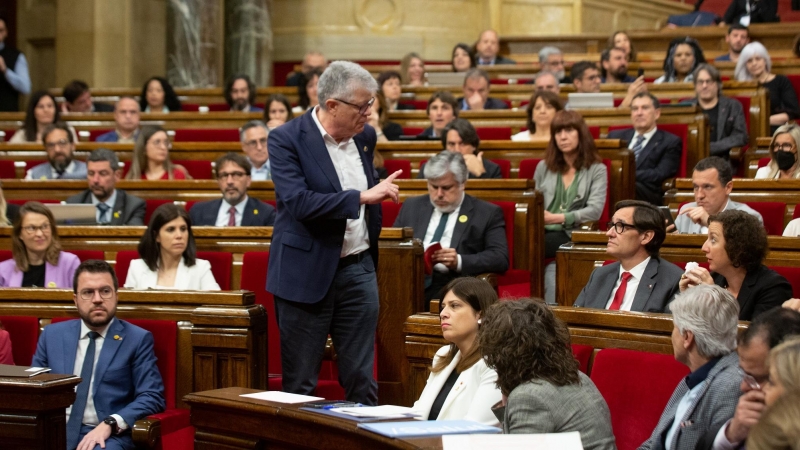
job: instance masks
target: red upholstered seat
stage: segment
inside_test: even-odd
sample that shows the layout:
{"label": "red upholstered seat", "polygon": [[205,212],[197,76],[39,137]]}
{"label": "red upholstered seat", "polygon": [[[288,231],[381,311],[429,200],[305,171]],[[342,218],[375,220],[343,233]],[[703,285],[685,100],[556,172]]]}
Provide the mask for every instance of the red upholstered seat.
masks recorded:
{"label": "red upholstered seat", "polygon": [[800,298],[800,267],[782,267],[776,266],[770,268],[778,273],[788,280],[792,287],[793,298]]}
{"label": "red upholstered seat", "polygon": [[12,343],[12,353],[15,365],[30,366],[37,346],[39,331],[39,325],[37,317],[23,316],[0,316],[0,321],[8,332]]}
{"label": "red upholstered seat", "polygon": [[226,129],[184,129],[175,129],[174,142],[238,142],[240,138],[238,129],[234,128]]}
{"label": "red upholstered seat", "polygon": [[[699,262],[701,261],[696,261],[700,267],[702,267],[708,270],[709,269],[709,265],[707,261]],[[687,262],[673,262],[674,264],[683,270],[685,270],[685,265],[686,267]]]}
{"label": "red upholstered seat", "polygon": [[231,275],[233,255],[229,252],[205,251],[197,251],[197,259],[207,260],[211,265],[211,270],[217,283],[220,286],[221,290],[230,290],[231,286]]}
{"label": "red upholstered seat", "polygon": [[12,252],[9,250],[0,250],[0,262],[10,259],[13,257]]}
{"label": "red upholstered seat", "polygon": [[800,101],[800,74],[789,74],[791,75],[787,75],[787,76],[793,87],[796,95],[798,96],[798,101]]}
{"label": "red upholstered seat", "polygon": [[519,169],[518,178],[523,179],[532,179],[535,172],[536,167],[542,159],[535,159],[524,159],[520,161]]}
{"label": "red upholstered seat", "polygon": [[529,270],[514,268],[514,219],[516,211],[516,203],[509,201],[493,201],[492,203],[501,207],[503,212],[507,242],[509,254],[509,269],[505,273],[497,275],[498,291],[499,298],[513,298],[526,297],[530,296],[531,289],[530,280],[531,275]]}
{"label": "red upholstered seat", "polygon": [[765,158],[760,158],[758,162],[758,168],[760,168],[764,167],[768,165],[771,159],[770,157],[763,157]]}
{"label": "red upholstered seat", "polygon": [[392,227],[399,213],[402,203],[398,203],[396,204],[392,201],[383,201],[382,204],[382,227]]}
{"label": "red upholstered seat", "polygon": [[138,251],[132,250],[123,250],[117,252],[116,256],[115,267],[115,271],[120,285],[124,285],[127,275],[130,264],[132,260],[140,258],[139,257]]}
{"label": "red upholstered seat", "polygon": [[491,161],[498,165],[500,168],[502,178],[506,179],[510,178],[511,167],[511,163],[509,160],[499,159],[492,159]]}
{"label": "red upholstered seat", "polygon": [[149,224],[151,216],[155,210],[160,206],[167,203],[173,203],[173,200],[155,199],[145,199],[146,206],[146,210],[144,220],[145,225]]}
{"label": "red upholstered seat", "polygon": [[17,178],[14,161],[8,160],[0,161],[0,179],[12,179]]}
{"label": "red upholstered seat", "polygon": [[427,108],[427,104],[428,104],[427,100],[402,100],[398,102],[401,104],[413,106],[415,110],[426,110]]}
{"label": "red upholstered seat", "polygon": [[764,225],[768,233],[767,234],[780,236],[783,234],[784,226],[784,220],[786,211],[786,207],[785,203],[779,202],[746,202],[746,204],[756,211],[760,213],[763,219]]}
{"label": "red upholstered seat", "polygon": [[177,160],[172,162],[177,165],[181,165],[186,168],[187,172],[195,179],[213,179],[213,173],[211,161],[191,160]]}
{"label": "red upholstered seat", "polygon": [[510,140],[511,136],[511,127],[476,127],[476,131],[478,135],[481,140]]}
{"label": "red upholstered seat", "polygon": [[93,259],[100,260],[104,260],[105,256],[104,251],[100,250],[68,250],[68,252],[76,255],[79,259],[82,262]]}
{"label": "red upholstered seat", "polygon": [[411,179],[411,164],[409,160],[384,160],[384,166],[388,174],[390,175],[398,170],[403,170],[403,173],[398,176],[397,179]]}
{"label": "red upholstered seat", "polygon": [[637,448],[651,435],[673,391],[682,378],[689,373],[688,367],[676,361],[672,355],[659,354],[620,349],[603,349],[596,354],[592,365],[591,378],[608,404],[611,415],[613,429],[618,450],[629,450]]}
{"label": "red upholstered seat", "polygon": [[793,212],[792,219],[795,219],[800,218],[800,206],[796,205]]}
{"label": "red upholstered seat", "polygon": [[589,373],[589,364],[594,348],[591,346],[586,345],[572,344],[571,346],[573,354],[575,358],[579,363],[579,369],[584,373],[588,375]]}
{"label": "red upholstered seat", "polygon": [[421,134],[425,129],[426,128],[418,127],[403,127],[403,135],[411,136],[415,136]]}
{"label": "red upholstered seat", "polygon": [[590,133],[594,139],[599,139],[600,137],[600,127],[598,126],[589,126],[589,129]]}
{"label": "red upholstered seat", "polygon": [[92,142],[96,141],[98,137],[113,130],[114,129],[90,129],[89,131],[88,129],[89,135],[89,141],[93,141]]}

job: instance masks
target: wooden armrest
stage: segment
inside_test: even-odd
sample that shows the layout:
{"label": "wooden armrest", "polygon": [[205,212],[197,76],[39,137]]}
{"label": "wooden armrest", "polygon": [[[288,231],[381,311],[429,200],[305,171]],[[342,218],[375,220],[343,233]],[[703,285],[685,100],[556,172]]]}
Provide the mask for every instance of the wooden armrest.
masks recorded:
{"label": "wooden armrest", "polygon": [[665,179],[662,183],[662,192],[667,193],[670,189],[674,189],[675,185],[675,178],[673,177],[671,178]]}
{"label": "wooden armrest", "polygon": [[729,156],[730,160],[737,161],[741,161],[743,157],[745,152],[742,149],[742,147],[734,147],[730,149],[730,151]]}
{"label": "wooden armrest", "polygon": [[477,275],[476,278],[479,279],[483,280],[487,282],[491,285],[493,289],[497,290],[498,286],[497,273],[482,273],[484,274]]}
{"label": "wooden armrest", "polygon": [[154,448],[159,440],[161,439],[161,422],[159,419],[147,418],[143,418],[135,422],[132,428],[132,439],[137,449],[147,449]]}
{"label": "wooden armrest", "polygon": [[599,224],[595,221],[587,221],[589,222],[584,222],[579,225],[578,231],[595,231],[599,230]]}

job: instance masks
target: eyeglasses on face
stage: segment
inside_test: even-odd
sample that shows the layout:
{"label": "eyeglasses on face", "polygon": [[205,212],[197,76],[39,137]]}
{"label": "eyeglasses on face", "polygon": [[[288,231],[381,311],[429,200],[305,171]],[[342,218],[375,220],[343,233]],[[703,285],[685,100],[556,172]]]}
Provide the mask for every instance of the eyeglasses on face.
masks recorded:
{"label": "eyeglasses on face", "polygon": [[248,174],[240,171],[236,171],[234,172],[223,172],[218,174],[217,176],[218,180],[222,180],[220,181],[226,180],[230,177],[235,181],[239,181]]}
{"label": "eyeglasses on face", "polygon": [[46,223],[39,226],[29,225],[22,227],[22,230],[26,233],[30,235],[34,235],[38,231],[42,231],[43,234],[47,234],[51,231],[50,224]]}
{"label": "eyeglasses on face", "polygon": [[111,299],[114,293],[114,289],[110,286],[106,286],[98,289],[82,289],[79,293],[81,300],[88,301],[93,300],[96,292],[98,293],[101,299],[106,300]]}
{"label": "eyeglasses on face", "polygon": [[746,372],[740,366],[737,369],[738,374],[742,377],[742,379],[751,389],[756,390],[761,390],[762,386],[754,377]]}
{"label": "eyeglasses on face", "polygon": [[53,142],[47,142],[45,145],[47,149],[63,148],[67,147],[70,143],[67,139],[63,139]]}
{"label": "eyeglasses on face", "polygon": [[265,138],[257,139],[253,139],[245,142],[245,146],[246,145],[253,148],[260,146],[262,147],[266,147],[268,141],[266,137]]}
{"label": "eyeglasses on face", "polygon": [[790,152],[795,146],[791,144],[787,143],[786,143],[778,145],[774,145],[773,150],[775,151],[779,151]]}
{"label": "eyeglasses on face", "polygon": [[168,138],[164,140],[158,139],[157,140],[153,140],[149,141],[150,144],[154,146],[159,147],[163,146],[167,148],[167,149],[171,149],[171,143]]}
{"label": "eyeglasses on face", "polygon": [[619,221],[615,223],[610,221],[606,224],[607,228],[607,229],[611,229],[613,227],[616,233],[620,234],[624,233],[625,229],[628,228],[638,230],[638,229],[635,225],[629,224]]}
{"label": "eyeglasses on face", "polygon": [[363,115],[366,114],[373,104],[375,100],[375,97],[372,97],[369,101],[362,105],[358,105],[339,99],[333,98],[335,100],[358,109],[359,114]]}

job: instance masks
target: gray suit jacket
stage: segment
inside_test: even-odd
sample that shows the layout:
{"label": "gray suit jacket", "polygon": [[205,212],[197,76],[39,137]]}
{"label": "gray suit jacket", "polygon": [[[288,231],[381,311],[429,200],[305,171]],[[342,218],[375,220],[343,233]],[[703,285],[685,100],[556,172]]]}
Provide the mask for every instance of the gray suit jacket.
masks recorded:
{"label": "gray suit jacket", "polygon": [[494,409],[495,414],[501,422],[504,434],[557,433],[576,431],[580,432],[583,448],[587,450],[616,450],[615,439],[612,428],[610,413],[607,404],[590,378],[579,371],[580,385],[557,386],[545,381],[532,381],[519,385],[509,394],[506,407]]}
{"label": "gray suit jacket", "polygon": [[[587,169],[583,168],[578,171],[580,178],[578,186],[578,192],[572,204],[568,208],[568,212],[575,214],[574,226],[579,227],[581,223],[599,220],[605,204],[608,180],[607,167],[602,163],[596,163]],[[534,179],[536,183],[536,188],[542,192],[544,197],[544,207],[548,208],[554,197],[558,174],[549,170],[542,160],[537,166],[534,173]],[[572,230],[564,229],[570,237]]]}
{"label": "gray suit jacket", "polygon": [[[35,180],[44,179],[52,179],[52,167],[49,162],[45,162],[31,168],[26,175],[27,178]],[[64,172],[64,173],[61,179],[86,179],[87,175],[87,168],[84,162],[73,159],[75,166],[74,171],[70,173]]]}
{"label": "gray suit jacket", "polygon": [[[701,225],[693,222],[688,216],[679,212],[679,213],[675,220],[675,225],[678,232],[684,234],[701,234]],[[724,210],[742,210],[758,218],[759,222],[763,223],[763,218],[759,213],[748,206],[748,205],[730,200]],[[690,202],[681,207],[680,211],[697,206],[697,202]]]}
{"label": "gray suit jacket", "polygon": [[[740,147],[748,144],[748,132],[745,119],[745,113],[740,102],[725,96],[719,95],[719,105],[716,129],[716,141],[710,143],[710,155],[728,158],[730,149],[734,147]],[[695,99],[690,103],[697,104],[697,100]]]}
{"label": "gray suit jacket", "polygon": [[651,437],[638,448],[646,450],[658,450],[665,449],[664,441],[666,434],[676,419],[682,423],[673,437],[671,449],[694,449],[698,442],[708,430],[714,429],[718,430],[726,421],[732,418],[741,393],[740,389],[741,377],[738,373],[737,368],[739,363],[737,351],[733,351],[719,360],[710,372],[699,394],[687,411],[684,417],[675,418],[676,410],[681,400],[689,390],[685,380],[680,382],[673,393]]}
{"label": "gray suit jacket", "polygon": [[[145,200],[127,193],[120,189],[116,189],[116,198],[111,221],[109,225],[144,225],[144,221],[146,206]],[[80,193],[67,198],[66,202],[70,204],[92,204],[92,192],[88,189]]]}
{"label": "gray suit jacket", "polygon": [[[654,255],[648,263],[639,284],[630,311],[659,313],[667,312],[667,307],[679,290],[678,284],[683,271],[677,266]],[[619,278],[620,263],[616,262],[596,269],[592,273],[588,282],[575,302],[574,306],[604,309]]]}

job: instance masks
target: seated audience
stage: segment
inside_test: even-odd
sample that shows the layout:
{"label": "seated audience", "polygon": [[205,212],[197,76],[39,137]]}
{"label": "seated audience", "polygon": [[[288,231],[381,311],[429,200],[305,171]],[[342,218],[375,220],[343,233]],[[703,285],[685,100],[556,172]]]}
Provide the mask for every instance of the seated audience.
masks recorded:
{"label": "seated audience", "polygon": [[86,175],[86,163],[73,159],[75,148],[75,140],[73,132],[64,122],[57,122],[46,126],[42,132],[42,137],[47,155],[48,161],[35,166],[27,171],[25,179],[31,180],[50,179],[84,179]]}
{"label": "seated audience", "polygon": [[6,202],[1,188],[2,184],[0,182],[0,226],[8,226],[13,225],[14,221],[19,217],[19,211],[20,207],[18,205]]}
{"label": "seated audience", "polygon": [[468,44],[462,43],[458,43],[453,48],[451,56],[451,65],[454,72],[466,72],[471,69],[477,67],[475,54],[473,49]]}
{"label": "seated audience", "polygon": [[559,48],[552,46],[546,46],[539,50],[538,55],[541,70],[550,72],[555,75],[559,82],[564,84],[571,83],[572,79],[568,76],[566,76],[563,54]]}
{"label": "seated audience", "polygon": [[527,130],[521,132],[511,136],[511,141],[549,141],[551,137],[550,132],[550,127],[556,113],[564,109],[564,103],[557,94],[543,90],[536,90],[526,108],[527,122]]}
{"label": "seated audience", "polygon": [[800,429],[797,425],[800,421],[800,392],[791,392],[780,398],[769,409],[764,415],[763,419],[756,424],[746,444],[746,448],[750,450],[800,450]]}
{"label": "seated audience", "polygon": [[557,95],[560,93],[560,88],[559,81],[553,73],[545,71],[541,71],[535,76],[534,83],[536,91],[548,91],[553,93]]}
{"label": "seated audience", "polygon": [[601,55],[601,83],[631,83],[636,79],[628,74],[628,62],[626,50],[616,47],[613,47],[604,49]]}
{"label": "seated audience", "polygon": [[792,296],[792,288],[789,282],[781,275],[762,264],[769,250],[766,233],[762,224],[754,217],[742,211],[721,211],[709,218],[708,238],[701,248],[708,261],[709,270],[698,266],[686,271],[680,282],[681,291],[700,284],[715,284],[724,288],[739,302],[739,319],[748,321],[769,310],[778,307]]}
{"label": "seated audience", "polygon": [[10,365],[14,365],[14,362],[12,350],[12,344],[11,340],[10,335],[7,331],[3,329],[2,323],[0,323],[0,364]]}
{"label": "seated audience", "polygon": [[144,225],[146,205],[144,200],[114,187],[121,178],[122,173],[117,154],[110,150],[101,148],[92,151],[87,160],[87,171],[88,189],[80,193],[67,198],[66,203],[71,204],[96,204],[96,219],[98,224],[121,225]]}
{"label": "seated audience", "polygon": [[774,308],[757,317],[742,334],[739,340],[737,349],[742,377],[740,388],[742,394],[739,398],[733,417],[719,427],[718,431],[711,429],[698,444],[697,449],[725,450],[738,448],[747,438],[754,425],[760,421],[764,408],[766,386],[770,383],[770,349],[774,348],[789,336],[800,334],[800,313],[786,308]]}
{"label": "seated audience", "polygon": [[296,87],[303,84],[303,74],[316,70],[324,71],[328,64],[327,60],[323,53],[316,51],[309,51],[304,56],[301,66],[301,70],[293,72],[287,77],[286,86]]}
{"label": "seated audience", "polygon": [[798,143],[800,143],[800,127],[796,124],[791,123],[780,126],[775,132],[769,147],[770,163],[766,166],[759,168],[755,176],[756,179],[800,179],[800,166],[797,155],[798,149]]}
{"label": "seated audience", "polygon": [[72,80],[63,88],[62,92],[65,102],[61,104],[61,112],[85,113],[104,112],[113,112],[113,106],[105,103],[94,103],[92,97],[88,84],[81,80]]}
{"label": "seated audience", "polygon": [[668,82],[693,82],[693,73],[698,65],[706,62],[703,52],[698,42],[694,39],[688,36],[673,39],[670,43],[667,52],[667,56],[664,60],[663,67],[664,74],[653,82],[657,84]]}
{"label": "seated audience", "polygon": [[497,384],[504,399],[493,409],[506,434],[525,434],[579,432],[582,448],[589,450],[616,450],[609,409],[606,402],[590,378],[579,370],[579,365],[571,351],[569,329],[541,300],[522,299],[517,301],[499,302],[487,308],[483,315],[478,341],[487,366],[497,372]]}
{"label": "seated audience", "polygon": [[678,292],[678,285],[683,271],[677,266],[659,257],[659,251],[666,235],[666,229],[663,217],[658,209],[650,203],[634,200],[622,200],[615,205],[615,212],[609,224],[606,234],[608,241],[606,253],[618,261],[595,269],[573,306],[614,310],[663,313],[668,311],[668,305]]}
{"label": "seated audience", "polygon": [[628,62],[633,62],[637,61],[637,57],[635,49],[628,34],[623,31],[615,31],[609,38],[607,42],[607,48],[620,48],[625,52]]}
{"label": "seated audience", "polygon": [[[42,131],[48,126],[60,121],[60,115],[56,105],[55,98],[44,90],[33,92],[29,100],[22,128],[18,129],[8,142],[13,144],[30,142],[42,143]],[[70,132],[73,136],[73,140],[78,141],[74,129],[69,127]]]}
{"label": "seated audience", "polygon": [[266,100],[264,112],[264,119],[270,131],[294,118],[294,115],[291,104],[288,98],[282,94],[271,94]]}
{"label": "seated audience", "polygon": [[232,76],[227,81],[224,88],[223,93],[225,99],[230,108],[230,111],[253,112],[262,112],[261,108],[255,106],[257,91],[255,85],[248,75],[240,73]]}
{"label": "seated audience", "polygon": [[740,102],[722,95],[722,82],[719,71],[712,65],[704,63],[699,65],[693,73],[695,96],[694,100],[708,118],[710,142],[710,155],[718,156],[728,160],[731,148],[744,146],[748,144],[748,132],[743,109]]}
{"label": "seated audience", "polygon": [[763,224],[763,219],[759,213],[743,203],[739,203],[729,199],[733,186],[732,182],[733,174],[729,163],[720,157],[712,156],[699,161],[694,168],[692,176],[695,202],[691,202],[682,206],[675,220],[675,226],[678,233],[691,234],[707,234],[709,217],[725,210],[741,210],[757,218]]}
{"label": "seated audience", "polygon": [[164,77],[152,77],[143,85],[139,103],[141,111],[147,113],[156,113],[160,112],[164,113],[182,111],[182,106],[178,97],[170,83]]}
{"label": "seated audience", "polygon": [[55,220],[49,208],[38,202],[25,203],[20,209],[18,219],[14,222],[11,239],[12,259],[0,262],[0,287],[25,287],[70,288],[73,284],[73,275],[80,262],[76,255],[62,251]]}
{"label": "seated audience", "polygon": [[745,26],[756,23],[760,23],[779,22],[778,11],[778,0],[731,0],[729,5],[720,23],[720,26],[739,24]]}
{"label": "seated audience", "polygon": [[435,92],[429,99],[426,112],[431,123],[431,126],[425,129],[421,134],[417,135],[417,139],[434,139],[439,140],[444,129],[453,119],[458,118],[460,109],[456,98],[448,91],[441,90]]}
{"label": "seated audience", "polygon": [[143,127],[136,141],[131,162],[131,167],[126,176],[127,180],[177,180],[192,179],[184,167],[171,162],[169,155],[171,144],[169,137],[163,128],[151,125]]}
{"label": "seated audience", "polygon": [[314,69],[309,72],[303,74],[299,81],[301,81],[297,88],[298,90],[298,105],[293,108],[292,111],[296,116],[305,112],[309,109],[312,109],[319,104],[317,92],[317,84],[322,73],[322,69]]}
{"label": "seated audience", "polygon": [[601,81],[600,72],[595,64],[589,61],[580,61],[573,64],[570,74],[577,93],[596,93],[600,92],[600,87]]}
{"label": "seated audience", "polygon": [[745,46],[736,65],[734,76],[737,81],[750,81],[755,80],[768,89],[770,100],[770,119],[771,131],[775,132],[777,127],[800,117],[800,108],[797,95],[789,79],[784,75],[771,73],[772,63],[766,48],[759,42],[753,42]]}
{"label": "seated audience", "polygon": [[728,61],[737,62],[742,50],[749,42],[749,27],[736,23],[729,25],[725,40],[729,48],[729,52],[714,59],[717,62],[724,62]]}
{"label": "seated audience", "polygon": [[486,65],[517,64],[514,60],[498,55],[500,47],[499,46],[499,37],[497,32],[493,30],[485,30],[480,35],[475,45],[476,50],[477,64],[480,65]]}
{"label": "seated audience", "polygon": [[663,205],[663,192],[662,185],[665,180],[675,176],[678,172],[682,151],[682,142],[680,138],[668,132],[658,129],[657,122],[661,113],[661,105],[657,98],[649,93],[636,94],[631,102],[631,121],[633,128],[612,131],[608,133],[608,139],[620,139],[629,142],[628,148],[633,151],[636,161],[635,177],[636,181],[636,199],[646,201],[656,205]]}
{"label": "seated audience", "polygon": [[437,241],[443,247],[432,254],[433,274],[425,281],[425,297],[427,301],[438,295],[442,287],[458,276],[474,276],[488,272],[503,273],[510,267],[503,212],[500,207],[464,193],[468,172],[464,157],[459,152],[443,151],[432,158],[426,163],[425,172],[429,194],[405,199],[393,227],[413,227],[415,238],[422,240],[426,248]]}
{"label": "seated audience", "polygon": [[[468,170],[468,174],[469,178],[496,179],[502,178],[500,166],[488,159],[484,159],[479,149],[480,140],[475,129],[468,120],[458,118],[451,121],[444,129],[442,133],[441,140],[443,149],[462,154]],[[418,178],[425,178],[425,164],[423,163],[420,167]]]}
{"label": "seated audience", "polygon": [[96,142],[112,143],[114,142],[125,143],[134,143],[139,132],[140,118],[140,104],[132,97],[121,97],[115,106],[114,110],[115,130],[110,131],[97,137]]}
{"label": "seated audience", "polygon": [[192,222],[196,226],[273,226],[275,218],[275,209],[270,205],[246,195],[251,182],[251,166],[246,157],[237,153],[230,152],[216,160],[214,170],[222,195],[221,199],[200,202],[193,205],[189,212]]}
{"label": "seated audience", "polygon": [[379,87],[379,92],[383,94],[387,105],[390,111],[401,110],[412,110],[414,109],[413,105],[401,104],[399,102],[402,93],[401,80],[401,76],[399,72],[391,70],[382,72],[377,79]]}
{"label": "seated audience", "polygon": [[484,70],[475,68],[467,71],[462,89],[464,96],[457,100],[460,105],[461,110],[475,110],[508,109],[508,105],[501,100],[489,97],[491,87],[489,76]]}
{"label": "seated audience", "polygon": [[412,52],[405,55],[401,61],[400,70],[402,78],[402,84],[408,86],[425,86],[425,68],[423,59],[416,52]]}
{"label": "seated audience", "polygon": [[375,94],[375,99],[371,105],[371,113],[367,122],[376,130],[377,142],[386,142],[399,140],[403,134],[403,130],[402,126],[395,122],[389,121],[388,116],[389,107],[385,97],[380,91]]}
{"label": "seated audience", "polygon": [[139,259],[131,261],[124,287],[135,289],[159,289],[215,291],[221,289],[215,280],[208,261],[196,258],[196,246],[191,227],[192,222],[188,213],[180,206],[170,203],[160,206],[154,211],[149,224],[138,246]]}
{"label": "seated audience", "polygon": [[251,172],[251,179],[255,181],[271,180],[272,178],[269,161],[268,147],[268,141],[269,129],[263,122],[256,120],[252,120],[244,125],[240,130],[240,138],[242,149],[252,167]]}
{"label": "seated audience", "polygon": [[739,360],[735,351],[737,334],[739,309],[735,298],[728,292],[718,286],[701,285],[682,292],[670,305],[673,317],[672,343],[675,359],[689,367],[691,373],[677,385],[650,438],[638,448],[645,450],[658,449],[694,449],[699,440],[710,430],[715,430],[732,417],[740,394],[739,385],[742,379],[738,372]]}
{"label": "seated audience", "polygon": [[501,394],[496,384],[497,376],[495,371],[487,367],[478,344],[478,336],[481,325],[481,316],[488,307],[497,302],[497,295],[493,288],[485,281],[469,277],[462,277],[451,280],[444,288],[445,293],[440,308],[439,314],[443,336],[450,344],[439,349],[434,357],[429,377],[419,399],[414,403],[413,410],[424,420],[469,420],[489,425],[500,425],[491,410],[492,406],[501,400]]}

